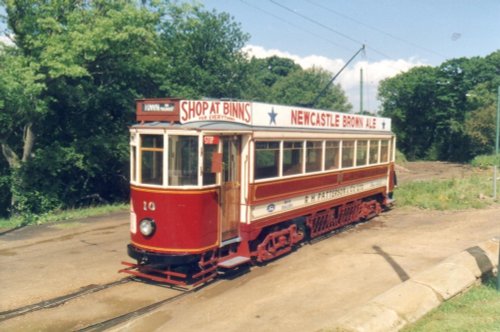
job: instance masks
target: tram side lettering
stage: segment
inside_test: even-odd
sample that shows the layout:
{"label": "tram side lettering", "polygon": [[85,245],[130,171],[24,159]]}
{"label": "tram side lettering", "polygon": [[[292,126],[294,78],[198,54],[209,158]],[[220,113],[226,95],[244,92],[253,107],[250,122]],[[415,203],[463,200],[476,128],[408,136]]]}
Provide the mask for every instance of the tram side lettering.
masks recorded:
{"label": "tram side lettering", "polygon": [[198,121],[213,121],[222,120],[240,122],[248,124],[252,122],[251,104],[248,102],[236,102],[214,101],[191,101],[187,100],[180,103],[180,107],[181,113],[180,118],[181,122]]}

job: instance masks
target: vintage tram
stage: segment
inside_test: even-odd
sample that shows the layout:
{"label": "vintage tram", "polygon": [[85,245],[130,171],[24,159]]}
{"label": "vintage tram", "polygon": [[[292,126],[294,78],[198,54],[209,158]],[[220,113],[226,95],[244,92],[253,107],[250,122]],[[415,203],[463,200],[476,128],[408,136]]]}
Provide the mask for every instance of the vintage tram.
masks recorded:
{"label": "vintage tram", "polygon": [[221,272],[230,271],[249,264],[263,263],[285,254],[302,243],[354,222],[371,218],[391,206],[395,177],[394,170],[395,138],[391,131],[391,119],[288,106],[253,102],[222,100],[187,100],[169,98],[137,100],[137,123],[130,128],[131,205],[130,220],[131,242],[128,246],[128,253],[137,263],[122,262],[128,266],[120,271],[144,278],[176,285],[198,285],[214,278]]}

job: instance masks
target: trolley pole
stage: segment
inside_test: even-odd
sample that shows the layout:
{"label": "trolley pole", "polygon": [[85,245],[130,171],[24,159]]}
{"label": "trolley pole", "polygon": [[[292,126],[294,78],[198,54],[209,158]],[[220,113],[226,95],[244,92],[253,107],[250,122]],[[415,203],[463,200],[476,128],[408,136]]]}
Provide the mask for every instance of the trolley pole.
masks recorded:
{"label": "trolley pole", "polygon": [[[497,99],[497,109],[496,120],[497,118],[496,127],[496,131],[495,152],[494,175],[493,181],[494,183],[494,193],[493,197],[495,201],[497,197],[497,171],[498,163],[500,158],[499,153],[499,149],[500,115],[500,86],[498,86]],[[500,245],[499,247],[498,259],[497,272],[497,291],[500,292]],[[498,239],[500,240],[500,236]]]}
{"label": "trolley pole", "polygon": [[360,111],[359,109],[360,114],[363,114],[363,68],[360,68]]}

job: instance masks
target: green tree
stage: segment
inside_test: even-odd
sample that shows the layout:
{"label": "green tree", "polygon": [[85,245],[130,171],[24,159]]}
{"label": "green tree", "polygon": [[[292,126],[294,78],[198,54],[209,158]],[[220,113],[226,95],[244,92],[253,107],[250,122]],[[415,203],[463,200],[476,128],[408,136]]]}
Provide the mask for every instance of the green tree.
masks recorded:
{"label": "green tree", "polygon": [[382,115],[392,117],[395,131],[398,136],[399,147],[409,159],[423,159],[459,161],[467,161],[479,153],[484,153],[488,148],[485,144],[493,139],[490,126],[482,121],[491,121],[493,115],[491,100],[497,84],[500,83],[500,52],[497,51],[484,58],[478,57],[453,59],[445,62],[437,67],[419,67],[382,82],[379,88],[379,97],[382,103]]}
{"label": "green tree", "polygon": [[5,1],[9,27],[15,36],[16,46],[6,53],[4,75],[6,83],[0,86],[1,93],[15,102],[3,103],[2,120],[12,126],[11,135],[2,140],[3,153],[11,167],[12,192],[15,209],[21,212],[39,213],[56,207],[84,204],[90,200],[101,201],[123,198],[126,191],[127,127],[133,117],[133,99],[154,89],[159,90],[151,74],[158,65],[155,53],[157,42],[157,27],[160,21],[159,14],[137,6],[131,1],[106,2],[60,1],[40,3]]}
{"label": "green tree", "polygon": [[181,96],[187,98],[209,97],[218,98],[240,98],[247,73],[246,59],[240,51],[249,36],[243,33],[239,25],[226,13],[209,12],[197,5],[184,5],[182,6],[171,6],[167,18],[161,26],[162,58],[165,62],[165,76],[161,89],[164,94],[171,96]]}
{"label": "green tree", "polygon": [[[17,53],[17,49],[5,48],[0,51],[0,68],[2,68],[2,75],[0,75],[0,124],[0,144],[2,154],[9,168],[4,166],[0,175],[0,182],[2,187],[8,190],[8,194],[1,195],[0,200],[3,204],[0,208],[0,214],[5,215],[10,206],[15,206],[20,200],[19,172],[22,165],[31,159],[34,145],[36,140],[36,134],[42,126],[42,120],[48,111],[46,102],[41,97],[45,90],[44,75],[39,72],[39,66],[35,63],[30,62],[28,58]],[[9,205],[5,205],[9,200]]]}
{"label": "green tree", "polygon": [[[51,209],[106,201],[125,200],[128,192],[128,126],[134,121],[134,102],[135,98],[166,96],[197,97],[201,96],[224,97],[239,97],[247,74],[246,60],[239,50],[248,37],[228,15],[205,11],[202,7],[157,2],[124,0],[116,1],[63,0],[43,2],[0,0],[7,12],[7,23],[16,45],[1,53],[0,100],[2,122],[7,124],[0,131],[0,141],[6,162],[0,163],[0,187],[8,185],[18,211],[37,214]],[[25,141],[31,142],[27,149]]]}
{"label": "green tree", "polygon": [[291,59],[275,56],[261,59],[252,57],[248,63],[249,72],[248,81],[242,96],[245,99],[260,101],[264,102],[272,100],[272,88],[275,83],[294,72],[303,70],[302,68]]}
{"label": "green tree", "polygon": [[436,69],[431,67],[416,67],[406,72],[385,80],[380,83],[378,94],[381,101],[382,109],[381,115],[392,118],[394,130],[398,138],[398,146],[403,152],[409,160],[428,158],[428,153],[433,144],[436,133],[437,95],[437,91],[444,82],[438,81],[438,73]]}

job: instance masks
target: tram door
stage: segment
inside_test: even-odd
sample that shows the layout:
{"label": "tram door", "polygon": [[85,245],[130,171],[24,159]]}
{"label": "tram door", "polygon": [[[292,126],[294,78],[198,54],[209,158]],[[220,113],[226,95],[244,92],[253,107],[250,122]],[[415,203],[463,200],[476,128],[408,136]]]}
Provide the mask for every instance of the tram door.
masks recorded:
{"label": "tram door", "polygon": [[238,229],[240,221],[240,158],[241,136],[221,136],[222,144],[222,156],[223,166],[221,178],[221,207],[222,229],[222,242],[238,236]]}

